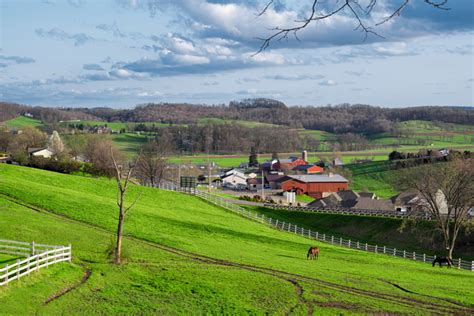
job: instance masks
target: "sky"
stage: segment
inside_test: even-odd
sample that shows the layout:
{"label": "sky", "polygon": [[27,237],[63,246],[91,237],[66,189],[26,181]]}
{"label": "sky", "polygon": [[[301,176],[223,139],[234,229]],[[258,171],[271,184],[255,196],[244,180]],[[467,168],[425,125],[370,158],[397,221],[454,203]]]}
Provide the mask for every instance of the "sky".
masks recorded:
{"label": "sky", "polygon": [[[432,105],[455,106],[474,106],[474,0],[449,0],[445,6],[448,10],[434,8],[423,0],[411,0],[400,16],[378,26],[403,0],[379,1],[368,15],[362,12],[370,0],[359,0],[360,7],[354,6],[365,24],[381,36],[361,32],[357,21],[348,8],[329,18],[313,23],[293,36],[277,41],[272,41],[266,50],[257,54],[264,38],[272,35],[277,27],[297,26],[309,13],[313,0],[277,0],[260,16],[268,0],[1,0],[0,71],[0,100],[40,106],[73,106],[129,108],[149,102],[184,102],[198,104],[226,104],[231,101],[259,97],[278,99],[291,106],[322,105],[348,103],[392,107]],[[319,15],[329,12],[344,1],[320,1],[316,8]]]}

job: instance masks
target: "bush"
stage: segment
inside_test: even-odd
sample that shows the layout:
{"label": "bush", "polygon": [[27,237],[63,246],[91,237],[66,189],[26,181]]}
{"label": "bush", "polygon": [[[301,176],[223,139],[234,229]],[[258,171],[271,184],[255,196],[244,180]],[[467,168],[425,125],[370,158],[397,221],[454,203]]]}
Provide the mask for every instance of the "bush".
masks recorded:
{"label": "bush", "polygon": [[46,158],[38,156],[33,156],[28,159],[27,165],[34,168],[42,169],[57,172],[68,174],[80,171],[82,164],[76,161],[70,160],[69,159],[57,160],[50,158]]}

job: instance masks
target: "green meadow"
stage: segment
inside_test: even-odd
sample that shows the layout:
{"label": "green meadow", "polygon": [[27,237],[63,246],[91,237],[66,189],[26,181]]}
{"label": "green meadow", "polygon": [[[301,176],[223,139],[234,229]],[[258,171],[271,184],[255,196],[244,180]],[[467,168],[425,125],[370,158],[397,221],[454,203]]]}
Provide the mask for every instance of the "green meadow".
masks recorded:
{"label": "green meadow", "polygon": [[[423,313],[472,312],[474,307],[474,276],[472,272],[434,268],[427,264],[348,249],[314,241],[289,233],[281,232],[211,205],[193,196],[143,187],[131,186],[128,199],[140,196],[125,222],[127,262],[121,266],[114,266],[109,263],[105,254],[116,226],[115,185],[113,181],[60,174],[16,166],[0,165],[0,223],[2,238],[57,244],[72,244],[74,251],[73,264],[60,264],[0,289],[3,311],[15,313],[73,313],[82,314],[129,313],[152,314],[160,313],[177,314],[201,313],[208,314],[326,314]],[[49,297],[80,281],[85,271],[91,271],[90,278],[78,287],[48,304],[43,304]],[[321,257],[316,261],[307,261],[305,256],[308,246],[316,244],[321,248]],[[21,304],[26,298],[30,299],[28,304]]]}
{"label": "green meadow", "polygon": [[4,125],[8,127],[9,128],[23,128],[27,126],[38,127],[44,126],[42,122],[39,120],[23,116],[20,116],[13,119],[8,120],[4,122],[0,122],[0,125]]}

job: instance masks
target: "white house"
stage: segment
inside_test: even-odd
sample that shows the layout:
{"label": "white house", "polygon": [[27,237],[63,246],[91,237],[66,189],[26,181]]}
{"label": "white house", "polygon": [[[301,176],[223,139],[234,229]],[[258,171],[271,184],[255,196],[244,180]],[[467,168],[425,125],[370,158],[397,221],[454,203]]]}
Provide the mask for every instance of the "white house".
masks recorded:
{"label": "white house", "polygon": [[47,148],[28,148],[28,155],[31,157],[36,156],[36,157],[40,156],[46,158],[50,158],[52,157],[54,153],[50,150]]}
{"label": "white house", "polygon": [[233,188],[246,187],[247,185],[247,178],[244,174],[243,176],[239,174],[232,174],[221,178],[222,186],[225,187]]}
{"label": "white house", "polygon": [[223,187],[236,188],[246,187],[247,183],[247,178],[248,178],[241,170],[237,169],[232,169],[225,172],[224,173],[221,177],[221,182]]}

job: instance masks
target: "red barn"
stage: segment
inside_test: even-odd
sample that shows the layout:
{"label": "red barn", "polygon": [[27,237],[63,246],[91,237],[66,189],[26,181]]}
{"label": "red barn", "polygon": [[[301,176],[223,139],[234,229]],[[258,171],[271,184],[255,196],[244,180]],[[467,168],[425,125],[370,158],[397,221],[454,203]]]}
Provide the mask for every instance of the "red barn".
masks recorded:
{"label": "red barn", "polygon": [[302,165],[306,165],[307,163],[306,161],[301,158],[295,157],[291,157],[287,159],[281,159],[272,166],[276,170],[290,170],[297,166]]}
{"label": "red barn", "polygon": [[299,165],[293,168],[293,170],[295,173],[300,174],[308,174],[323,173],[324,171],[324,169],[323,168],[316,165]]}
{"label": "red barn", "polygon": [[293,191],[299,194],[306,194],[314,198],[322,198],[323,192],[337,192],[343,190],[347,190],[349,181],[340,175],[336,174],[313,174],[309,175],[290,175],[287,177],[291,178],[282,183],[282,191]]}

